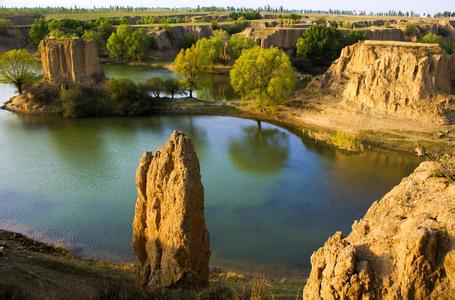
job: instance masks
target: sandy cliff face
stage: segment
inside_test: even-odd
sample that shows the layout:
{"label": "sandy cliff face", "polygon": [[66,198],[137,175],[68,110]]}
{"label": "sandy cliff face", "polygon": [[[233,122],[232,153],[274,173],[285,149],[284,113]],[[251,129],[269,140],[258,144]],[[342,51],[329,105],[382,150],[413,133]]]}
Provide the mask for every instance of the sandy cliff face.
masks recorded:
{"label": "sandy cliff face", "polygon": [[76,85],[92,85],[100,80],[104,79],[104,74],[100,66],[96,41],[92,40],[70,39],[46,39],[41,42],[40,49],[42,65],[45,80],[50,83],[69,86]]}
{"label": "sandy cliff face", "polygon": [[344,48],[339,59],[335,61],[323,77],[321,83],[323,88],[327,88],[342,94],[343,104],[355,109],[393,115],[402,118],[420,119],[432,123],[453,123],[454,97],[454,85],[455,55],[444,54],[438,45],[419,44],[415,43],[366,41]]}
{"label": "sandy cliff face", "polygon": [[411,174],[379,201],[374,203],[363,218],[353,224],[352,231],[345,239],[340,231],[330,238],[325,245],[313,254],[311,259],[312,269],[304,291],[304,299],[455,299],[455,160],[450,163],[424,162]]}
{"label": "sandy cliff face", "polygon": [[210,248],[209,243],[209,234],[205,224],[204,213],[204,191],[201,180],[199,163],[191,140],[183,134],[175,131],[166,145],[157,150],[155,154],[145,152],[142,157],[136,173],[136,184],[138,196],[133,224],[133,233],[132,246],[140,262],[139,271],[139,280],[141,285],[150,291],[166,287],[187,287],[194,288],[206,285],[208,281]]}

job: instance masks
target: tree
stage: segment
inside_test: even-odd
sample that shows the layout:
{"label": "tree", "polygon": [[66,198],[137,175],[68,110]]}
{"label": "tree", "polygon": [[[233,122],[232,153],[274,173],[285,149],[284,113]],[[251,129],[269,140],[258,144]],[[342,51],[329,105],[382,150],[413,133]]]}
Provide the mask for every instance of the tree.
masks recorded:
{"label": "tree", "polygon": [[160,98],[160,94],[165,88],[164,82],[162,78],[160,77],[154,77],[148,80],[147,79],[146,85],[147,89],[152,93],[153,97],[158,98]]}
{"label": "tree", "polygon": [[242,53],[243,50],[249,49],[255,46],[256,44],[254,40],[246,36],[238,34],[234,35],[232,35],[229,39],[227,45],[227,54],[232,61],[234,61],[239,58]]}
{"label": "tree", "polygon": [[192,98],[193,96],[193,90],[199,85],[200,78],[203,73],[208,72],[212,69],[213,63],[208,55],[202,51],[194,45],[188,49],[182,49],[177,56],[174,62],[175,66],[176,73],[181,75],[183,77],[181,81],[183,87],[187,88],[190,93],[189,97]]}
{"label": "tree", "polygon": [[117,29],[117,31],[112,33],[108,39],[106,45],[107,50],[109,54],[112,59],[121,59],[127,56],[126,55],[128,50],[128,46],[126,42],[127,38],[131,36],[132,32],[131,27],[127,25],[120,25]]}
{"label": "tree", "polygon": [[317,25],[306,30],[301,38],[299,38],[296,45],[297,49],[297,55],[304,59],[308,59],[318,65],[328,65],[337,58],[339,57],[341,50],[344,45],[344,41],[340,31],[335,28]]}
{"label": "tree", "polygon": [[366,32],[361,30],[350,30],[346,35],[344,38],[344,46],[352,45],[353,44],[358,42],[359,41],[368,39],[368,36]]}
{"label": "tree", "polygon": [[143,29],[138,29],[133,31],[129,25],[120,25],[115,32],[113,32],[107,41],[106,46],[107,49],[111,58],[116,60],[128,58],[141,61],[144,57],[147,51],[155,46],[155,40],[151,36],[147,35],[147,32]]}
{"label": "tree", "polygon": [[22,94],[24,86],[32,83],[36,79],[37,75],[38,67],[33,58],[32,54],[24,49],[20,49],[16,50],[11,50],[4,53],[0,55],[0,82],[11,84],[15,85],[17,89],[19,94]]}
{"label": "tree", "polygon": [[181,92],[181,88],[178,80],[174,79],[168,79],[164,81],[164,91],[169,94],[171,95],[172,99],[174,99],[174,95],[179,93]]}
{"label": "tree", "polygon": [[233,88],[243,99],[250,100],[256,100],[259,106],[280,104],[286,102],[292,94],[295,86],[295,73],[289,58],[283,51],[276,48],[263,49],[257,46],[256,47],[243,51],[241,55],[234,65],[230,73],[230,81]]}
{"label": "tree", "polygon": [[35,45],[39,45],[40,41],[49,33],[48,24],[47,22],[39,18],[38,18],[34,20],[34,21],[29,32],[29,35],[32,41]]}
{"label": "tree", "polygon": [[222,39],[218,37],[212,37],[210,38],[203,38],[198,40],[196,44],[196,46],[197,50],[205,55],[207,55],[209,60],[213,63],[212,64],[219,60],[222,56],[224,47],[224,43]]}

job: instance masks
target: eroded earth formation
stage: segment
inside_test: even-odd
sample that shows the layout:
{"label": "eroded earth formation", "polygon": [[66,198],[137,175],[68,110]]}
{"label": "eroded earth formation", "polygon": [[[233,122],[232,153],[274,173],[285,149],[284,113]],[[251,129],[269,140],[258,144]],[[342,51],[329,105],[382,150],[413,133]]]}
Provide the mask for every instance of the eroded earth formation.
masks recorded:
{"label": "eroded earth formation", "polygon": [[313,254],[311,258],[312,269],[304,291],[304,299],[455,299],[455,160],[449,162],[424,162],[409,176],[382,198],[371,206],[365,216],[359,221],[354,222],[351,233],[345,238],[340,231],[329,238],[325,245]]}
{"label": "eroded earth formation", "polygon": [[45,80],[51,84],[65,85],[65,87],[71,87],[75,85],[93,85],[104,78],[104,74],[99,62],[97,45],[95,40],[91,40],[73,39],[69,38],[67,39],[45,39],[41,42],[40,49],[42,67]]}
{"label": "eroded earth formation", "polygon": [[343,104],[354,109],[397,116],[397,117],[424,120],[430,123],[449,124],[455,122],[453,113],[455,109],[455,55],[444,54],[438,45],[401,42],[371,41],[363,41],[343,49],[340,58],[336,60],[324,75],[321,81],[321,86],[341,95]]}
{"label": "eroded earth formation", "polygon": [[142,155],[136,174],[137,199],[133,225],[132,246],[139,260],[138,279],[140,284],[148,291],[153,291],[168,287],[173,288],[194,288],[204,286],[208,283],[210,248],[209,234],[205,224],[204,211],[204,190],[201,179],[199,162],[191,140],[182,133],[174,131],[166,145],[154,153],[146,152]]}

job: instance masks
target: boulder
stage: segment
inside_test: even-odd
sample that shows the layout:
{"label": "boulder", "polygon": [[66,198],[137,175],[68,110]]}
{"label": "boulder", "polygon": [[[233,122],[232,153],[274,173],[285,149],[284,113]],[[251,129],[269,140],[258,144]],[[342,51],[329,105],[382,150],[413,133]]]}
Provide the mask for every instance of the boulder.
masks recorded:
{"label": "boulder", "polygon": [[136,177],[137,199],[133,224],[133,231],[132,246],[139,260],[138,279],[141,286],[151,292],[164,288],[194,288],[204,286],[208,284],[210,248],[209,234],[205,224],[204,211],[204,190],[201,180],[199,162],[191,140],[182,133],[174,131],[166,145],[158,150],[153,154],[147,151],[143,154],[137,169]]}
{"label": "boulder", "polygon": [[52,84],[62,85],[65,87],[70,87],[76,85],[93,85],[104,79],[104,74],[99,62],[97,45],[95,40],[87,40],[67,38],[68,39],[44,39],[41,43],[40,48],[42,67],[45,80]]}
{"label": "boulder", "polygon": [[455,175],[455,160],[450,162],[423,162],[413,173],[394,188],[379,201],[375,202],[361,220],[354,222],[351,233],[345,238],[340,231],[333,236],[318,250],[311,257],[312,269],[304,290],[304,299],[455,299],[455,184],[453,180]]}
{"label": "boulder", "polygon": [[321,81],[322,87],[332,90],[342,95],[343,104],[354,109],[392,115],[402,118],[418,119],[433,123],[446,124],[454,121],[451,116],[454,109],[455,55],[444,54],[438,45],[401,42],[371,41],[363,41],[347,47],[343,49],[340,58],[336,60],[324,75]]}

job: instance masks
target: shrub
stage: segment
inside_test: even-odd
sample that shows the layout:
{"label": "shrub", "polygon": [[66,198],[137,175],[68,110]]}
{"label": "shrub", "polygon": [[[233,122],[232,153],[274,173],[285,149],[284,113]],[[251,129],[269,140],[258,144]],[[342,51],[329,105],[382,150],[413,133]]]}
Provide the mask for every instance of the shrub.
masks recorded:
{"label": "shrub", "polygon": [[107,81],[105,86],[111,101],[110,110],[111,112],[119,114],[127,114],[132,113],[136,109],[139,104],[139,100],[143,97],[145,97],[140,91],[137,86],[132,80],[128,79],[120,78],[122,79],[112,79]]}
{"label": "shrub", "polygon": [[408,24],[406,27],[406,28],[404,32],[406,36],[414,36],[418,35],[419,31],[416,25],[414,24]]}
{"label": "shrub", "polygon": [[332,136],[331,141],[332,144],[344,150],[355,152],[364,150],[361,141],[355,136],[346,133],[338,132],[336,134]]}
{"label": "shrub", "polygon": [[419,40],[423,43],[439,44],[443,43],[441,42],[443,41],[441,36],[432,33],[428,33]]}
{"label": "shrub", "polygon": [[74,87],[60,92],[60,99],[62,103],[63,111],[63,115],[66,117],[78,117],[90,115],[97,115],[100,113],[110,112],[104,101],[106,96],[103,91],[97,88],[88,88]]}
{"label": "shrub", "polygon": [[11,21],[7,19],[0,18],[0,27],[9,26],[11,25]]}
{"label": "shrub", "polygon": [[366,32],[361,30],[351,30],[344,38],[344,46],[352,45],[353,44],[359,41],[368,39],[368,36]]}
{"label": "shrub", "polygon": [[28,90],[32,95],[34,100],[35,100],[40,103],[47,104],[49,104],[54,102],[59,99],[59,90],[57,86],[49,84],[50,83],[40,82],[36,82],[38,83],[32,85]]}

